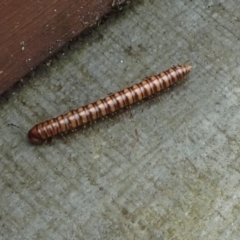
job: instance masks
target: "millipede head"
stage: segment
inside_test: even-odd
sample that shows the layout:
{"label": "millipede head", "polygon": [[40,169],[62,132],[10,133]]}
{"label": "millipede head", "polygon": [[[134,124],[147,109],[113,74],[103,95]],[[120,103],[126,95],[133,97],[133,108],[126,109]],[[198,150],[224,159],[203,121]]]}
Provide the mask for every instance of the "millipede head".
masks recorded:
{"label": "millipede head", "polygon": [[28,133],[28,137],[29,141],[33,144],[41,144],[45,141],[43,139],[39,138],[39,135],[37,131],[37,128],[33,127]]}

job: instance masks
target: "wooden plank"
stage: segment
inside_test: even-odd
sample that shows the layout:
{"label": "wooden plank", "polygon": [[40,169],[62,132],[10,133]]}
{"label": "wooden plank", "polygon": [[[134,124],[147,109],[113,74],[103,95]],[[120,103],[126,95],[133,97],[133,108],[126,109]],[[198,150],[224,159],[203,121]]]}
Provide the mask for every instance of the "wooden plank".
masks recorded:
{"label": "wooden plank", "polygon": [[93,25],[104,15],[110,12],[116,1],[112,0],[61,0],[51,1],[45,0],[37,1],[27,0],[23,1],[15,0],[2,1],[0,9],[0,51],[1,55],[0,60],[0,94],[2,93],[43,61],[48,58],[68,41],[72,38],[78,35],[85,29]]}

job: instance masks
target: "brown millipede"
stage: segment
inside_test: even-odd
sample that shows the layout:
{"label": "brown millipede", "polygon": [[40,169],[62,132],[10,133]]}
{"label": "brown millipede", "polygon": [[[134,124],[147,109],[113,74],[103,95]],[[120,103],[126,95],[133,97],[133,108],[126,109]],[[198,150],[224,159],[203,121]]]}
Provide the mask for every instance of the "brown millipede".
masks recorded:
{"label": "brown millipede", "polygon": [[148,78],[137,84],[131,86],[97,101],[68,112],[67,113],[43,122],[36,125],[28,132],[28,137],[30,142],[35,144],[39,144],[46,140],[51,138],[55,135],[72,130],[80,126],[93,121],[130,105],[145,98],[149,97],[163,89],[164,89],[175,83],[189,73],[192,67],[188,65],[178,65],[171,68],[157,75]]}

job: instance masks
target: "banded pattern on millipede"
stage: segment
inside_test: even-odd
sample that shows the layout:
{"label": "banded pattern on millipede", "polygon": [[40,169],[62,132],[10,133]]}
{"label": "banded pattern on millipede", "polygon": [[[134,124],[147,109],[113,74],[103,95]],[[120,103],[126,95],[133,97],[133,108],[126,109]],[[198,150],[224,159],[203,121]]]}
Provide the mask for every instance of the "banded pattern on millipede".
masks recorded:
{"label": "banded pattern on millipede", "polygon": [[105,116],[118,110],[126,107],[145,98],[149,97],[163,89],[164,89],[177,82],[190,72],[192,66],[186,65],[178,65],[171,68],[157,75],[149,77],[141,82],[130,87],[117,92],[97,101],[81,107],[75,110],[72,110],[63,115],[51,119],[38,124],[33,127],[28,133],[28,137],[31,143],[37,144],[41,143],[45,140],[51,138],[55,135],[72,130],[87,123],[91,122],[97,119]]}

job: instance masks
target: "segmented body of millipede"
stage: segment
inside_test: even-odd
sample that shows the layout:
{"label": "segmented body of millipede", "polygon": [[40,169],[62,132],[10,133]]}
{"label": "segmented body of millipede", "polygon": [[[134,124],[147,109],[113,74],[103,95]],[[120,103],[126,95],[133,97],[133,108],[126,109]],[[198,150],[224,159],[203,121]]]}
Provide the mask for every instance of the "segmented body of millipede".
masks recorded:
{"label": "segmented body of millipede", "polygon": [[132,104],[150,96],[164,89],[177,82],[190,72],[192,66],[186,65],[179,65],[171,68],[157,75],[148,78],[139,83],[115,93],[97,101],[81,107],[75,110],[72,110],[63,115],[51,119],[38,124],[33,127],[28,133],[28,137],[31,143],[37,144],[41,143],[45,140],[51,138],[55,135],[72,130],[87,123],[91,122],[108,114],[113,113]]}

